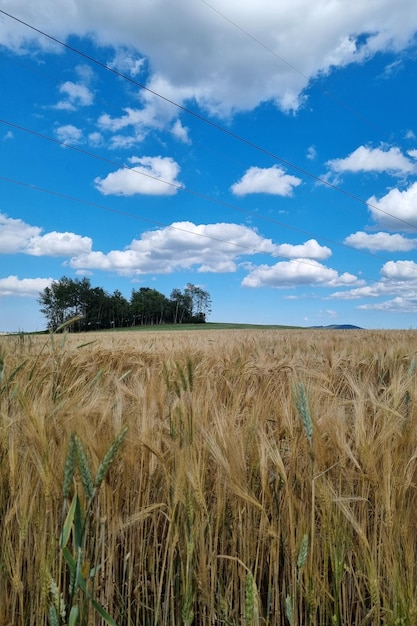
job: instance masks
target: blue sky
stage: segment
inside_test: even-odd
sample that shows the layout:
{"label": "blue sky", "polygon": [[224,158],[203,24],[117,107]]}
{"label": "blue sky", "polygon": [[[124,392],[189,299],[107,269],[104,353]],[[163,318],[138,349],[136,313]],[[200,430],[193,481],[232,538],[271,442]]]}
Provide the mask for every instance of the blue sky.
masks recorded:
{"label": "blue sky", "polygon": [[[90,278],[92,285],[130,297],[132,290],[146,285],[166,294],[191,282],[209,291],[213,303],[210,321],[301,325],[353,324],[367,328],[415,328],[417,324],[417,120],[416,116],[417,6],[414,0],[378,0],[353,4],[340,0],[257,1],[215,0],[92,1],[0,0],[0,331],[34,330],[46,327],[36,299],[40,291],[63,276]],[[29,25],[67,44],[71,50],[32,29]]]}

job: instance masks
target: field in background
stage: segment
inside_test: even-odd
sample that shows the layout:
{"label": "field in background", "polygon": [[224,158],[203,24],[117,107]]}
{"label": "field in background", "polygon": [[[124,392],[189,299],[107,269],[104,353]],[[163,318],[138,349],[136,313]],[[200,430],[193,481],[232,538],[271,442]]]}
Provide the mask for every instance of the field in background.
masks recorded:
{"label": "field in background", "polygon": [[164,331],[192,331],[213,330],[253,330],[257,329],[268,330],[298,329],[299,327],[276,325],[269,325],[233,323],[207,322],[203,324],[168,324],[156,325],[152,327],[146,326],[137,326],[129,328],[124,328],[116,329],[117,332],[134,331],[151,332]]}
{"label": "field in background", "polygon": [[[33,626],[57,619],[59,624],[69,623],[69,605],[78,606],[80,624],[106,623],[99,606],[119,625],[211,625],[215,624],[374,625],[410,626],[417,623],[417,396],[416,381],[417,331],[245,330],[200,330],[196,332],[169,331],[0,337],[0,625]],[[89,470],[94,480],[103,467],[102,460],[125,425],[128,431],[93,498],[88,498]],[[86,455],[68,481],[69,447],[74,435]],[[84,508],[85,526],[69,513],[76,499]],[[76,542],[77,523],[83,528],[83,550],[68,556]],[[77,566],[76,585],[71,578],[71,557]]]}

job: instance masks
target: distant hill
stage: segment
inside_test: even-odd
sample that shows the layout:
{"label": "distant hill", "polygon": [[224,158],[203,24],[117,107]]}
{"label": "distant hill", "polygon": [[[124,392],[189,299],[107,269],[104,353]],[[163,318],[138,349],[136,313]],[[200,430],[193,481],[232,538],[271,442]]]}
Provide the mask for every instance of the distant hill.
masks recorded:
{"label": "distant hill", "polygon": [[335,325],[319,326],[313,326],[308,328],[318,329],[322,329],[341,330],[363,330],[363,328],[354,325],[348,324],[343,324],[339,325],[333,324]]}

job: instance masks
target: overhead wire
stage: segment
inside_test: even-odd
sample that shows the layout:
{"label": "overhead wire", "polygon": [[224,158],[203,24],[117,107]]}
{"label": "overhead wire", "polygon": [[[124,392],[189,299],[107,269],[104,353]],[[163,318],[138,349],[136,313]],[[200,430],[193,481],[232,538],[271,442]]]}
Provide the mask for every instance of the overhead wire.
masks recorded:
{"label": "overhead wire", "polygon": [[[224,152],[221,151],[212,146],[197,140],[197,143],[200,149],[202,149],[216,155],[217,161],[219,158],[224,159],[225,157]],[[12,59],[12,62],[22,67],[26,70],[31,72],[36,71],[37,74],[42,75],[46,74],[49,80],[52,81],[52,75],[45,72],[44,68],[41,69],[37,67],[35,71],[33,68],[27,64],[25,64],[20,61],[18,62],[14,59]],[[234,156],[228,155],[226,158],[228,162],[232,161],[241,165],[245,165],[243,161],[238,159]],[[178,137],[177,133],[173,130],[168,128],[164,128],[164,133],[168,133],[175,137]],[[269,178],[274,179],[270,175],[268,169],[262,173]],[[109,101],[101,97],[100,101],[109,105],[110,103]],[[262,219],[262,215],[258,212],[256,214],[252,213],[253,216]],[[371,207],[375,210],[379,210],[383,211],[377,207]],[[344,211],[351,210],[349,207],[345,207]],[[309,233],[313,236],[322,237],[313,233]],[[49,138],[50,141],[55,141],[51,138]],[[2,123],[7,123],[4,119]],[[26,132],[31,132],[28,128]],[[120,167],[119,163],[116,164]],[[11,124],[13,122],[7,122]],[[193,145],[195,142],[193,139]],[[68,145],[67,143],[64,145]]]}
{"label": "overhead wire", "polygon": [[[417,226],[387,212],[340,187],[329,182],[261,147],[192,110],[169,99],[136,80],[122,73],[89,55],[6,12],[0,8],[0,12],[75,53],[81,56],[123,79],[128,81],[158,97],[186,113],[191,115],[252,148],[257,150],[313,179],[362,203],[369,207],[403,223],[411,228],[417,228]],[[330,243],[348,248],[356,252],[379,258],[384,261],[389,261],[378,255],[361,250],[347,244],[338,242],[304,230],[293,227],[272,218],[267,218],[240,208],[236,206],[189,189],[171,182],[163,180],[148,173],[137,170],[100,156],[83,149],[55,139],[5,120],[0,120],[0,122],[64,146],[93,157],[153,179],[199,197],[251,215],[309,235]],[[231,23],[268,50],[272,51],[255,38],[215,9],[203,0],[202,2],[217,12]],[[304,75],[279,56],[278,58],[300,74]],[[217,240],[233,245],[240,245],[219,239]],[[47,193],[61,194],[38,188]],[[157,223],[155,220],[146,220],[146,218],[137,218]],[[73,198],[75,202],[84,202],[81,200]],[[10,181],[19,184],[26,184],[18,181]],[[168,224],[159,223],[159,224],[169,228]],[[293,258],[278,255],[278,258]],[[202,235],[191,231],[190,234]],[[304,262],[299,259],[291,259],[300,262]],[[27,186],[34,188],[32,184]],[[97,206],[104,206],[93,203]]]}
{"label": "overhead wire", "polygon": [[396,220],[417,229],[417,225],[408,222],[396,216],[382,210],[360,197],[337,185],[313,173],[266,149],[213,121],[197,112],[182,105],[148,87],[144,84],[112,67],[90,55],[32,25],[0,8],[0,13],[21,24],[28,28],[100,67],[146,91],[199,120],[234,139],[261,153],[314,180],[319,183],[344,195],[368,207],[378,210]]}
{"label": "overhead wire", "polygon": [[[388,259],[374,252],[370,252],[330,238],[320,234],[292,226],[284,222],[265,216],[260,213],[246,210],[234,204],[225,202],[210,196],[185,187],[182,185],[176,185],[170,182],[144,172],[139,171],[133,167],[126,166],[114,161],[77,147],[51,137],[32,130],[4,120],[0,120],[1,123],[6,124],[26,132],[37,135],[47,140],[83,153],[94,158],[103,160],[122,169],[126,169],[155,180],[162,183],[176,187],[184,192],[198,196],[208,201],[213,202],[246,214],[259,220],[268,221],[283,227],[315,238],[320,241],[329,243],[335,246],[344,247],[360,254],[364,254],[387,263]],[[27,70],[32,71],[32,68],[26,64],[18,63]],[[165,128],[165,132],[175,135],[173,131]],[[44,75],[44,70],[37,69],[37,73]],[[374,210],[384,212],[383,210],[373,206]],[[213,150],[213,148],[203,145],[205,149]],[[52,75],[48,74],[48,78],[52,79]],[[223,155],[217,151],[217,155]],[[389,216],[392,217],[389,213],[385,213]]]}
{"label": "overhead wire", "polygon": [[[269,53],[293,71],[309,82],[311,78],[296,67],[259,39],[206,0],[200,0],[201,2],[227,22]],[[327,89],[323,89],[318,85],[316,85],[317,89],[350,112],[354,115],[379,132],[388,133],[375,124],[344,101]]]}
{"label": "overhead wire", "polygon": [[[156,225],[165,228],[171,229],[202,238],[229,245],[256,253],[265,254],[265,251],[255,246],[250,246],[190,230],[186,228],[157,220],[137,215],[137,214],[118,209],[92,201],[79,198],[71,195],[41,187],[37,185],[14,179],[0,175],[0,180],[36,191],[47,194],[77,203],[103,210]],[[310,266],[317,267],[316,264],[310,261],[306,258],[302,258],[281,254],[272,254],[273,258],[283,259]],[[331,243],[348,248],[350,248],[356,252],[372,256],[384,261],[390,260],[369,253],[365,251],[352,248],[351,246],[330,240],[327,240]],[[365,276],[366,280],[373,282],[378,282],[378,279]],[[307,234],[309,234],[304,231],[295,227],[288,227]],[[276,221],[271,218],[271,221]]]}
{"label": "overhead wire", "polygon": [[[377,258],[385,262],[390,260],[376,254],[361,250],[349,245],[295,226],[287,224],[275,218],[250,211],[235,204],[219,199],[189,188],[184,185],[165,180],[152,174],[138,170],[135,166],[129,166],[110,159],[87,150],[44,134],[0,118],[0,123],[9,126],[14,129],[28,133],[57,145],[64,147],[73,151],[104,162],[133,173],[156,181],[180,191],[184,192],[204,200],[242,213],[249,216],[278,225],[285,228],[313,237],[318,240],[329,243],[333,245],[346,248],[359,254],[363,254],[373,258]],[[13,180],[0,176],[0,180]],[[28,187],[36,188],[34,185],[27,184]],[[148,220],[151,222],[160,223],[153,220]],[[54,195],[60,195],[57,191]],[[25,183],[17,183],[23,185]]]}

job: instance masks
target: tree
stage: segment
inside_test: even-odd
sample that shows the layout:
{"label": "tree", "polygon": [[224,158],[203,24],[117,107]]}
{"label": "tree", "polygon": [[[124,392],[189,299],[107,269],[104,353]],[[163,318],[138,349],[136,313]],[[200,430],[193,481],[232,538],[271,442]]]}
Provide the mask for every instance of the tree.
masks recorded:
{"label": "tree", "polygon": [[123,295],[119,290],[115,290],[110,299],[110,310],[111,312],[110,327],[116,328],[121,327],[126,324],[127,321],[133,321],[131,310],[131,306],[129,302]]}
{"label": "tree", "polygon": [[109,328],[111,319],[111,297],[100,287],[96,287],[94,288],[90,288],[83,298],[84,309],[83,318],[81,325],[85,330],[97,330],[101,328]]}
{"label": "tree", "polygon": [[88,298],[88,295],[91,289],[90,281],[86,278],[74,280],[65,276],[58,281],[54,281],[39,295],[38,302],[41,306],[41,311],[48,320],[48,328],[54,330],[59,326],[75,316],[85,316]]}
{"label": "tree", "polygon": [[138,290],[132,290],[131,303],[131,310],[134,317],[141,325],[147,325],[160,324],[166,321],[166,316],[169,315],[169,301],[164,295],[155,289],[152,289],[148,287],[143,287]]}
{"label": "tree", "polygon": [[211,311],[211,298],[209,292],[188,282],[184,292],[191,300],[191,317],[193,322],[200,323],[205,323],[207,315],[209,315]]}
{"label": "tree", "polygon": [[150,325],[166,323],[204,323],[211,310],[211,301],[210,294],[200,287],[188,283],[183,292],[176,288],[172,290],[170,299],[155,289],[144,287],[133,291],[129,302],[118,289],[111,295],[100,287],[92,287],[89,278],[73,279],[64,276],[59,281],[54,281],[39,294],[38,302],[41,306],[41,311],[48,320],[47,327],[53,331],[68,320],[77,316],[81,318],[70,329],[75,330],[94,330],[132,325]]}
{"label": "tree", "polygon": [[190,321],[192,317],[192,299],[190,294],[182,293],[180,289],[177,288],[172,290],[170,297],[172,306],[172,320],[174,324],[181,323],[185,321]]}

